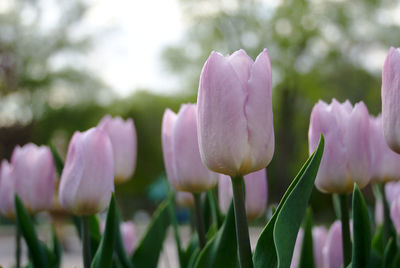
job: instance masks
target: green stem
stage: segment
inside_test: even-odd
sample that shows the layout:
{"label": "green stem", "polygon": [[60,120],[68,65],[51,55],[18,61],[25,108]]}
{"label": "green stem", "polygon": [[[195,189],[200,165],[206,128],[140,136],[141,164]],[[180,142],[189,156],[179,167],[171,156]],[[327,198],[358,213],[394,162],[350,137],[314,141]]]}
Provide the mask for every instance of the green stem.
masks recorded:
{"label": "green stem", "polygon": [[344,267],[347,267],[348,265],[351,261],[351,254],[352,256],[351,249],[350,231],[349,220],[349,213],[348,202],[348,198],[347,194],[341,194],[339,195],[340,201],[340,210],[342,229],[342,239],[343,257],[343,261]]}
{"label": "green stem", "polygon": [[383,184],[378,184],[378,188],[382,199],[383,206],[384,222],[383,231],[383,235],[384,243],[386,244],[390,237],[396,238],[393,231],[394,229],[391,219],[390,214],[390,209],[389,204],[386,198],[385,189],[385,185]]}
{"label": "green stem", "polygon": [[231,177],[233,190],[233,194],[235,217],[236,231],[239,254],[240,268],[252,268],[253,266],[251,248],[250,243],[248,226],[246,213],[245,206],[244,183],[243,176],[239,176],[235,177]]}
{"label": "green stem", "polygon": [[213,221],[217,229],[220,227],[219,219],[217,209],[216,202],[213,191],[212,189],[207,192],[207,196],[209,200]]}
{"label": "green stem", "polygon": [[89,217],[85,216],[82,217],[81,225],[82,231],[81,229],[82,237],[82,241],[83,245],[82,246],[82,250],[83,258],[84,268],[90,268],[91,264],[91,251],[90,238],[90,234]]}
{"label": "green stem", "polygon": [[182,249],[180,241],[178,229],[178,225],[175,214],[174,207],[175,201],[175,197],[173,193],[170,193],[170,203],[168,206],[168,208],[172,224],[173,228],[174,236],[176,243],[177,251],[181,266],[182,264],[183,258],[182,253]]}
{"label": "green stem", "polygon": [[197,230],[200,248],[203,249],[206,243],[205,229],[204,224],[202,213],[201,205],[201,201],[200,194],[198,193],[193,193],[195,205],[195,222]]}
{"label": "green stem", "polygon": [[16,224],[16,234],[15,232],[16,246],[15,254],[16,262],[16,268],[20,268],[21,254],[21,233],[19,228]]}

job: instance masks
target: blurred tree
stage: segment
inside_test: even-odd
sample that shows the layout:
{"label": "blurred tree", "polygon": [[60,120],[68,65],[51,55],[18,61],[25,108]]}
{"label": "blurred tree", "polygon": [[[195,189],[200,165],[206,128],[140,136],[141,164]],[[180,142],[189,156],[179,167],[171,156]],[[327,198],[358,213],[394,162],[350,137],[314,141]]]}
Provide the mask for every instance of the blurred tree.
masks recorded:
{"label": "blurred tree", "polygon": [[[277,201],[308,154],[307,136],[310,112],[313,105],[319,98],[329,102],[333,98],[355,102],[363,100],[374,114],[380,112],[380,69],[383,62],[376,62],[376,58],[383,59],[390,45],[399,47],[398,30],[399,22],[394,11],[399,8],[397,1],[388,0],[382,1],[327,1],[313,0],[251,1],[181,0],[182,13],[188,25],[186,33],[181,41],[166,48],[163,54],[165,66],[174,74],[182,78],[183,89],[191,89],[196,96],[200,71],[210,52],[214,50],[227,54],[243,47],[253,59],[264,47],[268,48],[272,63],[274,88],[273,94],[276,147],[274,158],[268,169],[270,188],[275,189],[272,195],[272,200]],[[313,197],[319,199],[325,197],[315,193]],[[317,209],[323,202],[313,202]]]}

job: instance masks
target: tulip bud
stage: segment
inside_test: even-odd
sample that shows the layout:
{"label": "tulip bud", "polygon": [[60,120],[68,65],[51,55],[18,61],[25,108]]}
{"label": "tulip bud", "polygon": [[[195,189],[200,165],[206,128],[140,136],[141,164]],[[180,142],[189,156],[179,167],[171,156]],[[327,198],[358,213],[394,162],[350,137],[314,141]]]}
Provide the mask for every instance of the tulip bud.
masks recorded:
{"label": "tulip bud", "polygon": [[59,194],[60,203],[63,208],[79,216],[95,214],[105,209],[110,201],[111,194],[114,190],[114,178],[113,155],[112,146],[109,137],[101,130],[97,128],[93,128],[83,132],[75,132],[70,142],[66,160],[61,179]]}
{"label": "tulip bud", "polygon": [[388,204],[392,204],[400,195],[400,182],[389,182],[385,184],[385,193]]}
{"label": "tulip bud", "polygon": [[130,222],[125,222],[121,223],[120,228],[122,238],[125,250],[130,255],[132,255],[137,245],[138,240],[135,226],[133,222],[129,221]]}
{"label": "tulip bud", "polygon": [[382,121],[382,116],[375,117],[377,118],[370,117],[370,134],[371,156],[371,170],[372,174],[371,180],[375,182],[385,182],[393,180],[400,180],[400,155],[392,151],[388,146],[384,138],[383,132]]}
{"label": "tulip bud", "polygon": [[187,192],[176,191],[176,202],[179,206],[184,207],[193,207],[194,203],[194,199],[192,194]]}
{"label": "tulip bud", "polygon": [[164,161],[166,164],[167,172],[170,180],[177,190],[195,193],[204,192],[214,187],[217,181],[218,175],[208,170],[203,164],[200,157],[197,134],[196,113],[196,104],[182,105],[175,120],[171,111],[166,110],[163,122],[163,141]]}
{"label": "tulip bud", "polygon": [[400,196],[398,196],[391,204],[390,215],[395,228],[398,235],[400,235]]}
{"label": "tulip bud", "polygon": [[378,226],[382,224],[384,220],[384,210],[383,203],[382,199],[377,199],[375,203],[375,211],[374,215],[375,221],[376,226]]}
{"label": "tulip bud", "polygon": [[[321,226],[317,226],[312,228],[313,246],[313,250],[314,264],[315,268],[323,268],[323,255],[322,250],[325,244],[327,236],[327,231],[325,227]],[[300,229],[298,233],[295,245],[291,264],[290,268],[297,268],[300,260],[304,233],[303,229]]]}
{"label": "tulip bud", "polygon": [[35,213],[42,210],[50,209],[53,202],[55,186],[55,168],[53,158],[50,149],[45,146],[40,146],[30,143],[22,147],[18,146],[14,149],[11,159],[12,171],[15,182],[15,190],[27,209],[31,213]]}
{"label": "tulip bud", "polygon": [[99,122],[98,128],[104,131],[109,137],[112,145],[114,162],[114,172],[115,182],[123,182],[131,178],[134,172],[136,163],[137,151],[137,138],[136,131],[133,120],[129,118],[125,122],[121,117],[117,117],[113,118],[109,115],[107,115]]}
{"label": "tulip bud", "polygon": [[[341,223],[338,219],[331,226],[329,230],[323,250],[323,254],[324,268],[341,268],[343,264],[342,236],[342,228]],[[353,225],[351,220],[350,222],[350,230],[351,236],[353,231]]]}
{"label": "tulip bud", "polygon": [[7,160],[3,160],[1,163],[0,172],[0,211],[2,215],[8,218],[13,219],[15,215],[14,204],[15,184],[15,180],[12,176],[12,168],[10,164],[9,164]]}
{"label": "tulip bud", "polygon": [[237,51],[230,56],[224,56],[213,51],[203,67],[200,79],[198,95],[198,120],[199,144],[202,161],[212,171],[232,176],[244,175],[265,168],[271,161],[274,151],[274,139],[272,105],[272,82],[270,61],[266,48],[254,61],[242,50]]}
{"label": "tulip bud", "polygon": [[[267,199],[267,180],[266,171],[267,170],[263,169],[244,176],[245,188],[245,202],[247,217],[249,220],[254,219],[260,216],[264,213],[266,209]],[[220,208],[223,213],[226,214],[228,210],[232,200],[233,194],[231,178],[228,176],[220,174],[219,185],[218,187]]]}
{"label": "tulip bud", "polygon": [[382,106],[382,110],[383,130],[386,142],[393,151],[400,153],[400,105],[399,107],[400,99],[400,49],[398,48],[391,47],[383,65],[382,76],[382,86],[381,90]]}
{"label": "tulip bud", "polygon": [[337,193],[347,193],[352,192],[354,182],[361,188],[367,185],[370,179],[370,168],[371,162],[369,138],[369,114],[364,102],[357,103],[354,107],[347,101],[341,104],[334,99],[330,105],[320,100],[314,107],[311,114],[309,133],[309,148],[310,154],[315,150],[318,145],[321,132],[325,138],[325,146],[315,183],[316,187],[322,192]]}

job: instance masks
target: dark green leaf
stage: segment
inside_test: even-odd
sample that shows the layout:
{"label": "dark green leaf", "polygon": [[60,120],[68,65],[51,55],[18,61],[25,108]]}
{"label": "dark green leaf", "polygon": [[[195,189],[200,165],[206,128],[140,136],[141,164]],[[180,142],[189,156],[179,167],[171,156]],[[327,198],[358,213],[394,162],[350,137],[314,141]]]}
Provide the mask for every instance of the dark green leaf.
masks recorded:
{"label": "dark green leaf", "polygon": [[112,259],[116,235],[118,227],[117,222],[116,207],[114,195],[112,195],[109,206],[107,216],[105,228],[103,236],[102,236],[100,244],[94,257],[92,263],[91,268],[108,268],[112,266],[113,257]]}
{"label": "dark green leaf", "polygon": [[312,213],[310,209],[308,209],[307,212],[304,224],[304,229],[303,227],[304,232],[302,244],[300,257],[299,264],[298,268],[310,268],[314,267],[314,257],[313,244],[312,227],[313,223],[312,222]]}
{"label": "dark green leaf", "polygon": [[52,143],[49,145],[53,156],[54,162],[57,172],[57,173],[61,179],[61,175],[64,167],[64,162],[58,152],[54,145]]}
{"label": "dark green leaf", "polygon": [[123,240],[119,226],[121,225],[120,216],[117,206],[116,208],[116,226],[118,226],[116,229],[116,242],[115,240],[116,252],[118,257],[119,263],[118,261],[119,265],[118,267],[127,268],[133,268],[133,264],[132,264],[130,259],[128,256],[124,247]]}
{"label": "dark green leaf", "polygon": [[53,254],[55,258],[55,261],[53,267],[57,268],[60,267],[62,258],[62,247],[60,242],[57,237],[54,227],[52,228],[51,239],[51,244]]}
{"label": "dark green leaf", "polygon": [[385,249],[384,253],[383,262],[382,268],[389,268],[393,267],[392,265],[396,256],[396,250],[397,252],[396,243],[391,236],[388,242]]}
{"label": "dark green leaf", "polygon": [[237,249],[236,236],[235,221],[233,204],[231,204],[228,212],[224,222],[222,226],[211,240],[209,240],[205,247],[201,252],[197,260],[195,267],[199,268],[204,267],[229,267],[231,268],[238,267],[238,262]]}
{"label": "dark green leaf", "polygon": [[37,236],[33,223],[20,198],[16,194],[15,199],[15,206],[17,225],[21,232],[21,233],[25,240],[28,247],[30,259],[34,268],[45,268],[49,267],[47,258],[46,253],[46,249],[42,245]]}
{"label": "dark green leaf", "polygon": [[369,267],[370,256],[371,248],[371,231],[370,220],[368,210],[365,201],[361,192],[357,185],[354,186],[352,203],[353,211],[353,238],[352,261],[352,268],[362,268]]}
{"label": "dark green leaf", "polygon": [[[286,267],[289,267],[293,251],[293,248],[301,220],[304,214],[309,198],[322,155],[324,146],[324,140],[321,134],[320,142],[315,152],[310,156],[286,191],[279,204],[275,212],[265,227],[257,242],[257,244],[253,258],[254,266],[259,268],[266,267],[277,267],[277,251],[278,245],[276,246],[277,239],[282,239],[279,244],[280,256],[284,263],[289,263]],[[280,217],[280,226],[277,233],[275,229],[277,221]],[[285,212],[281,217],[281,213],[284,207],[286,207]],[[287,260],[283,260],[286,256]]]}
{"label": "dark green leaf", "polygon": [[162,202],[154,214],[152,221],[149,226],[145,234],[134,253],[132,257],[132,260],[135,267],[143,267],[150,268],[157,267],[157,265],[161,250],[165,239],[166,233],[170,223],[170,218],[168,208],[169,204],[170,206],[169,200],[164,200],[166,201]]}

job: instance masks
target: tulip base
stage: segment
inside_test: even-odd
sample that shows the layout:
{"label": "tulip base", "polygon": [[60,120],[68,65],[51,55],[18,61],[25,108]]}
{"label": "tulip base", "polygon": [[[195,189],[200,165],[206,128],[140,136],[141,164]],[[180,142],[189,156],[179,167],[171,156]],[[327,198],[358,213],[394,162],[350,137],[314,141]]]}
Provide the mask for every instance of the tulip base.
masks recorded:
{"label": "tulip base", "polygon": [[90,228],[89,217],[85,216],[81,217],[82,244],[83,242],[82,249],[84,268],[90,268],[91,266],[91,254],[90,235]]}
{"label": "tulip base", "polygon": [[197,230],[200,248],[203,249],[206,243],[206,239],[205,232],[204,222],[202,214],[201,203],[201,198],[199,193],[193,193],[194,200],[195,206],[195,223]]}
{"label": "tulip base", "polygon": [[244,182],[243,176],[238,176],[234,177],[231,177],[233,190],[233,198],[234,204],[235,220],[237,240],[238,247],[239,253],[239,260],[241,268],[249,268],[253,267],[252,256],[249,236],[249,232],[246,213],[245,205]]}
{"label": "tulip base", "polygon": [[352,256],[351,247],[350,231],[349,220],[349,213],[348,202],[348,198],[347,194],[341,194],[339,195],[340,205],[340,213],[342,229],[342,238],[343,260],[343,264],[346,268],[351,261],[351,254]]}

